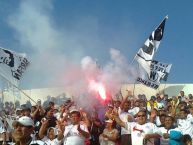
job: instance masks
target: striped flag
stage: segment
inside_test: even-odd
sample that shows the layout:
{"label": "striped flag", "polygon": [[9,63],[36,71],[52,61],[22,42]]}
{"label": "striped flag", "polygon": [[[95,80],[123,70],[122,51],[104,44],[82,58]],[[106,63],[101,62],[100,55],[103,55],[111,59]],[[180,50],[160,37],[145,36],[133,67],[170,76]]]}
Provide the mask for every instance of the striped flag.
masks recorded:
{"label": "striped flag", "polygon": [[135,59],[144,69],[147,73],[150,73],[150,68],[151,62],[153,59],[154,55],[158,48],[161,40],[162,40],[164,32],[165,23],[168,18],[168,16],[166,16],[158,27],[153,31],[149,37],[145,42],[144,44],[139,50],[135,57]]}

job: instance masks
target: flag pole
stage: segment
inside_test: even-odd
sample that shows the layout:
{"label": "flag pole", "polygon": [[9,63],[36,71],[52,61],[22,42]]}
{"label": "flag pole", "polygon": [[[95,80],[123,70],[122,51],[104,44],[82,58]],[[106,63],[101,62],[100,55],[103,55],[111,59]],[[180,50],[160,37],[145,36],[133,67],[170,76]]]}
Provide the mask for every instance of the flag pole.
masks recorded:
{"label": "flag pole", "polygon": [[164,96],[165,94],[166,82],[165,82],[163,90]]}
{"label": "flag pole", "polygon": [[[135,80],[133,90],[133,97],[135,93],[136,82],[136,78]],[[138,73],[139,71],[139,63],[138,65]]]}
{"label": "flag pole", "polygon": [[134,83],[133,92],[133,96],[134,98],[135,91],[136,81]]}
{"label": "flag pole", "polygon": [[27,97],[36,104],[38,103],[34,100],[27,94],[22,90],[19,88],[14,84],[10,81],[4,76],[1,74],[0,75],[2,78],[3,78],[16,88],[20,91]]}

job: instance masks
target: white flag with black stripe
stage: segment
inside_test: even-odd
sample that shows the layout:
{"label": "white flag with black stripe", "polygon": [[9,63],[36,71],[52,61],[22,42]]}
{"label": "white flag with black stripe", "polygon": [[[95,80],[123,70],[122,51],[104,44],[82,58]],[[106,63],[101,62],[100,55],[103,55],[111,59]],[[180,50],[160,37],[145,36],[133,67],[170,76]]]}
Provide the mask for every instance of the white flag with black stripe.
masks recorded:
{"label": "white flag with black stripe", "polygon": [[29,66],[29,62],[27,58],[26,59],[25,54],[16,53],[16,52],[7,49],[1,48],[0,49],[0,75],[2,76],[11,82],[13,81],[11,80],[20,80],[27,67]]}
{"label": "white flag with black stripe", "polygon": [[144,44],[139,50],[135,57],[135,60],[144,68],[147,73],[150,73],[150,66],[151,62],[153,59],[154,55],[158,48],[161,40],[162,40],[164,32],[165,23],[168,18],[168,16],[166,16],[159,26],[153,31],[149,37],[145,42]]}

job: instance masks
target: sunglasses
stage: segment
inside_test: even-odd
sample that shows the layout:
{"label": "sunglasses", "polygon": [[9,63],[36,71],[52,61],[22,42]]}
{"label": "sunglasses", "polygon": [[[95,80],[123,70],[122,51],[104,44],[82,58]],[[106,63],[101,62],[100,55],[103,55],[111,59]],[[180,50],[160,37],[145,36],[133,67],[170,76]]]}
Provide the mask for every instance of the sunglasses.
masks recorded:
{"label": "sunglasses", "polygon": [[136,117],[145,117],[147,115],[139,115]]}

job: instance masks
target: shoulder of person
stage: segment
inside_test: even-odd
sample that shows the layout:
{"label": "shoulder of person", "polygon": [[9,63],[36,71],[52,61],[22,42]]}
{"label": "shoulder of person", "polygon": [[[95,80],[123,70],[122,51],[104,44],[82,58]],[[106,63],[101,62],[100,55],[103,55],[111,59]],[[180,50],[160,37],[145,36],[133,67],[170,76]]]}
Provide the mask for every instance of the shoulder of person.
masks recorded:
{"label": "shoulder of person", "polygon": [[156,124],[155,124],[151,122],[148,122],[143,125],[152,126],[156,126],[157,128]]}

